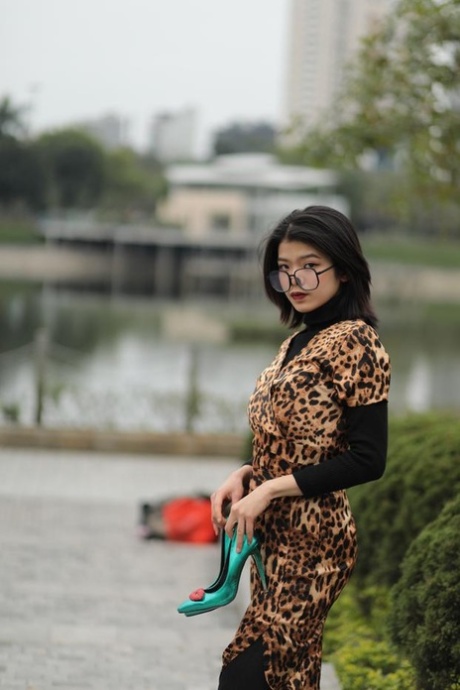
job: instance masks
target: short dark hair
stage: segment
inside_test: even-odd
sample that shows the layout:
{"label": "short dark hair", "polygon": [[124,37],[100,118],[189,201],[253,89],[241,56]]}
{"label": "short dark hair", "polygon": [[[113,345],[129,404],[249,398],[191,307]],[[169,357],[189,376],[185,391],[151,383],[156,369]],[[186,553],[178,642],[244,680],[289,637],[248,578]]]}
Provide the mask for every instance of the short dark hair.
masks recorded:
{"label": "short dark hair", "polygon": [[296,210],[280,221],[263,243],[263,270],[265,291],[269,299],[279,308],[281,321],[291,327],[296,327],[302,322],[304,315],[294,309],[285,294],[275,291],[268,280],[269,273],[278,268],[278,248],[282,240],[297,241],[312,245],[330,258],[339,276],[347,276],[347,281],[342,283],[339,292],[339,314],[342,319],[353,319],[360,318],[372,326],[377,326],[377,318],[371,302],[370,293],[371,278],[368,264],[363,254],[357,233],[349,219],[339,211],[325,206],[310,206],[302,210]]}

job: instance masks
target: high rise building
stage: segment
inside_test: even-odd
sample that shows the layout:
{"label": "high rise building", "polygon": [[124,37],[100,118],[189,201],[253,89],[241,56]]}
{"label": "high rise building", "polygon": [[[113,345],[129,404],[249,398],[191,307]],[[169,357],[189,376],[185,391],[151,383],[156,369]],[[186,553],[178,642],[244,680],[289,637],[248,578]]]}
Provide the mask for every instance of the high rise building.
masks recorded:
{"label": "high rise building", "polygon": [[77,126],[90,134],[96,139],[105,147],[110,150],[120,148],[129,144],[128,139],[129,122],[127,118],[114,114],[109,114],[95,119],[77,123]]}
{"label": "high rise building", "polygon": [[195,108],[185,108],[181,110],[173,112],[163,112],[153,117],[150,135],[150,149],[160,161],[167,163],[194,159],[196,154],[196,136],[197,114]]}
{"label": "high rise building", "polygon": [[384,15],[392,4],[392,0],[291,0],[289,32],[284,124],[288,126],[299,120],[307,126],[317,124],[322,115],[332,103],[341,85],[345,66],[356,54],[363,36],[371,30]]}

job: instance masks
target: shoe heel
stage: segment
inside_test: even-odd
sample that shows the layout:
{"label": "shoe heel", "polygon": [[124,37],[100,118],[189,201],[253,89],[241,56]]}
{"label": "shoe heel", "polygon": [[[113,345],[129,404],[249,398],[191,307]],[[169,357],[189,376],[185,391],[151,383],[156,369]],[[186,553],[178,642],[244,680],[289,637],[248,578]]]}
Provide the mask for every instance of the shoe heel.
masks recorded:
{"label": "shoe heel", "polygon": [[257,549],[252,555],[253,560],[255,564],[260,578],[262,583],[263,589],[266,590],[267,586],[265,572],[264,567],[261,556],[260,551]]}

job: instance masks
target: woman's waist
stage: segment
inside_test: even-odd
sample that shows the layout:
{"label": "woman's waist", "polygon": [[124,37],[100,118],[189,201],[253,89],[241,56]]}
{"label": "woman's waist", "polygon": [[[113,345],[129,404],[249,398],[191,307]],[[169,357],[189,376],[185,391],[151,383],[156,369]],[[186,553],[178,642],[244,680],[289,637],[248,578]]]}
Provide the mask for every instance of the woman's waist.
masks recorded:
{"label": "woman's waist", "polygon": [[286,497],[274,500],[256,521],[256,529],[260,534],[261,544],[271,552],[289,559],[292,555],[303,553],[307,559],[311,558],[319,562],[326,558],[325,553],[344,540],[355,543],[356,527],[346,491],[341,490],[307,499],[303,497]]}
{"label": "woman's waist", "polygon": [[253,446],[252,463],[254,476],[261,475],[265,480],[292,473],[310,465],[316,465],[343,452],[346,448],[345,442],[317,445],[313,445],[299,441],[266,435],[266,438],[260,436],[254,439]]}

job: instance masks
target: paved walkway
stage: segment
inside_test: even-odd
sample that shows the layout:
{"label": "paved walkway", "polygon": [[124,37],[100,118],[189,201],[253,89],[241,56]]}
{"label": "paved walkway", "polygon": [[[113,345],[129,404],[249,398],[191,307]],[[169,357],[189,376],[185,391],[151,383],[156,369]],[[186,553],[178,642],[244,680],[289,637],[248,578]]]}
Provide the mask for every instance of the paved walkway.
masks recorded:
{"label": "paved walkway", "polygon": [[[245,586],[230,606],[188,620],[174,610],[190,591],[213,580],[219,560],[219,546],[199,547],[136,539],[135,530],[139,502],[199,490],[211,492],[235,465],[234,460],[203,460],[165,457],[147,458],[83,453],[1,449],[0,462],[0,689],[10,690],[216,690],[221,652],[232,636],[245,605]],[[332,668],[324,665],[322,690],[339,690]]]}

